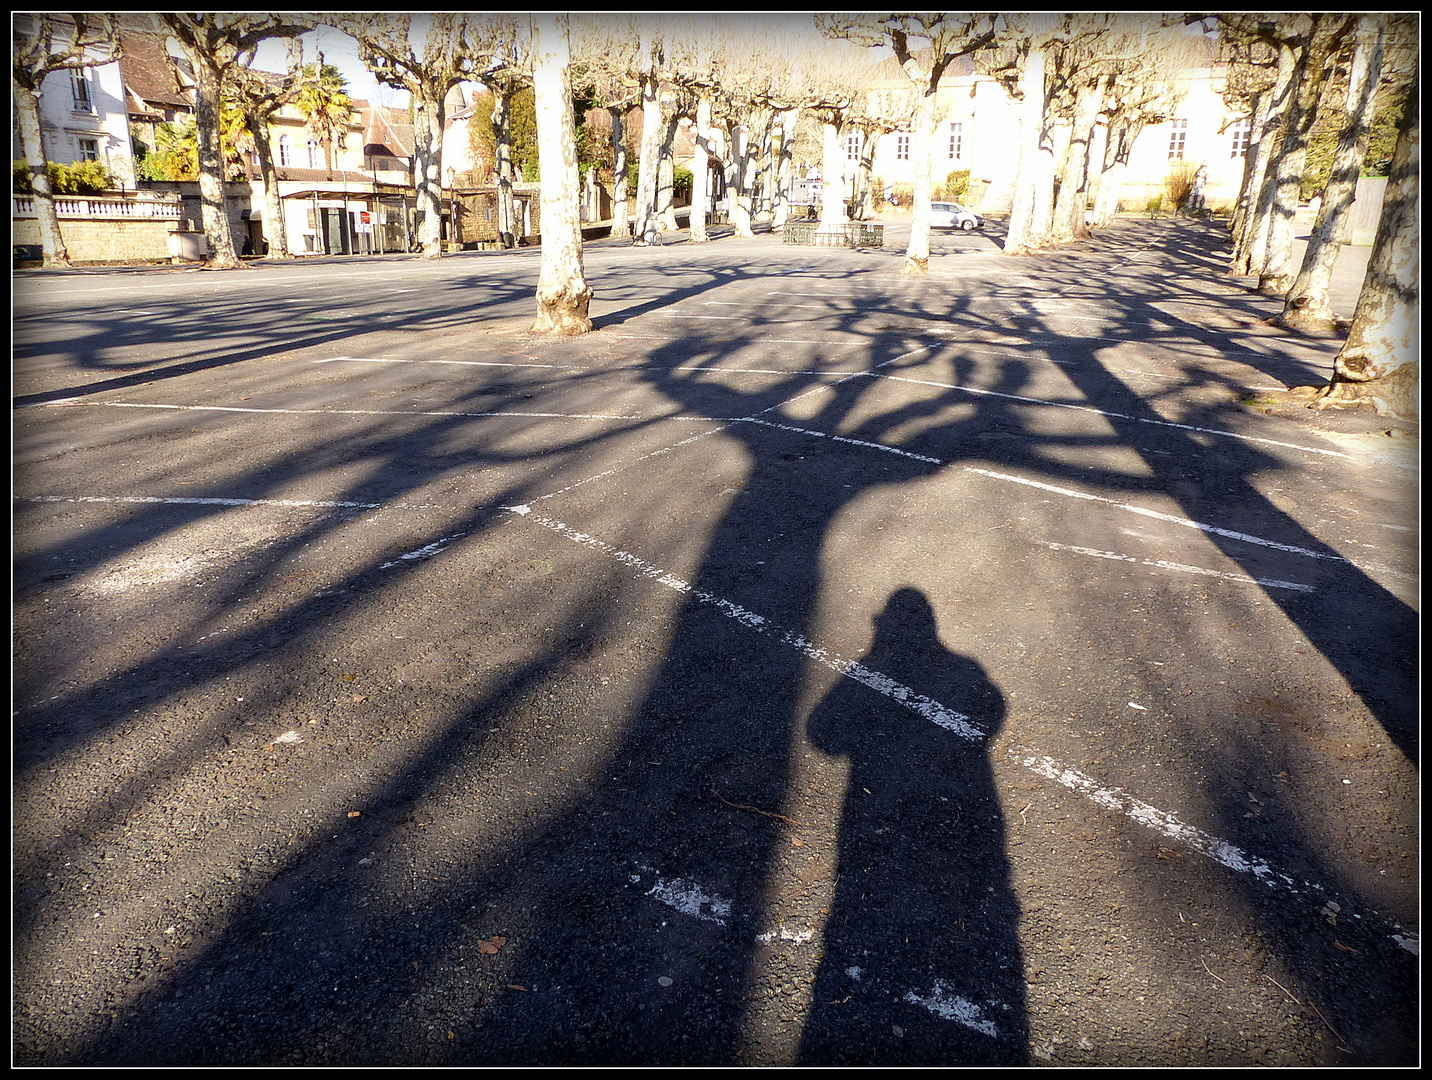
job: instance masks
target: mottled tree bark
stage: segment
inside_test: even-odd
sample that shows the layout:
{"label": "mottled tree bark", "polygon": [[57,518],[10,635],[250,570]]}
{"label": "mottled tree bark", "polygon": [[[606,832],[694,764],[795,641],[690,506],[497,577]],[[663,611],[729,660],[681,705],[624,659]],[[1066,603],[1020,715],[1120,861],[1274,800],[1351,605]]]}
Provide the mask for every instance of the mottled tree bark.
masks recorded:
{"label": "mottled tree bark", "polygon": [[1349,210],[1355,199],[1357,181],[1365,155],[1374,108],[1375,92],[1382,68],[1385,34],[1385,17],[1363,16],[1350,68],[1346,118],[1321,206],[1296,280],[1288,291],[1285,307],[1279,320],[1283,326],[1311,330],[1332,330],[1336,318],[1328,299],[1332,273],[1350,222]]}
{"label": "mottled tree bark", "polygon": [[246,124],[253,139],[255,150],[259,158],[261,178],[264,184],[264,234],[268,244],[267,257],[285,259],[293,257],[288,246],[283,201],[280,196],[278,175],[274,162],[271,143],[268,132],[268,123],[271,113],[250,111],[246,116]]}
{"label": "mottled tree bark", "polygon": [[46,269],[67,268],[71,266],[59,225],[42,137],[38,93],[16,82],[12,82],[23,153],[28,164],[31,181],[33,203],[37,217],[41,240],[42,264]]}
{"label": "mottled tree bark", "polygon": [[844,120],[839,111],[831,110],[822,120],[823,143],[821,208],[818,228],[822,231],[843,229],[847,223],[843,178],[843,158],[840,138]]}
{"label": "mottled tree bark", "polygon": [[1335,362],[1332,380],[1314,407],[1326,408],[1371,403],[1380,414],[1420,420],[1420,358],[1418,328],[1420,309],[1420,264],[1419,175],[1420,169],[1419,78],[1412,87],[1391,166],[1378,231],[1349,335]]}
{"label": "mottled tree bark", "polygon": [[242,265],[238,257],[227,213],[223,150],[220,135],[220,74],[200,56],[190,52],[195,81],[195,114],[198,148],[198,185],[200,194],[202,223],[209,251],[205,265],[215,269],[235,269]]}
{"label": "mottled tree bark", "polygon": [[912,137],[913,175],[913,218],[910,238],[900,273],[904,275],[922,275],[928,272],[931,224],[931,193],[930,160],[933,139],[935,96],[933,89],[921,95],[917,109]]}
{"label": "mottled tree bark", "polygon": [[795,136],[800,114],[799,107],[781,111],[780,140],[777,158],[777,183],[775,201],[773,209],[773,229],[778,230],[782,229],[789,215],[789,204],[793,170],[792,157]]}
{"label": "mottled tree bark", "polygon": [[1295,87],[1295,76],[1297,72],[1297,55],[1293,47],[1285,45],[1279,48],[1277,73],[1274,87],[1269,93],[1267,111],[1264,115],[1261,136],[1258,140],[1250,187],[1248,208],[1236,241],[1229,272],[1237,276],[1247,276],[1261,273],[1266,253],[1266,243],[1274,193],[1273,177],[1268,173],[1275,146],[1281,140]]}
{"label": "mottled tree bark", "polygon": [[[1024,61],[1020,81],[1024,107],[1020,133],[1020,141],[1015,190],[1004,249],[1006,255],[1032,254],[1041,246],[1048,225],[1041,229],[1039,221],[1042,216],[1047,222],[1048,211],[1040,214],[1039,205],[1044,186],[1041,180],[1042,159],[1053,153],[1046,146],[1045,119],[1045,77],[1046,51],[1038,44],[1031,47]],[[1052,167],[1049,185],[1052,189]]]}
{"label": "mottled tree bark", "polygon": [[625,142],[625,106],[614,106],[608,108],[612,124],[613,156],[613,220],[612,235],[623,235],[628,231],[629,167],[627,150]]}
{"label": "mottled tree bark", "polygon": [[1104,102],[1104,82],[1102,78],[1080,88],[1077,96],[1070,141],[1066,152],[1059,192],[1053,213],[1052,238],[1056,243],[1070,242],[1089,236],[1084,214],[1088,208],[1090,161],[1097,120]]}
{"label": "mottled tree bark", "polygon": [[568,15],[552,14],[532,17],[533,72],[538,129],[539,163],[542,177],[541,260],[536,298],[538,314],[532,330],[568,336],[588,332],[593,328],[587,313],[592,292],[584,276],[580,215],[580,184],[569,74]]}
{"label": "mottled tree bark", "polygon": [[419,235],[421,255],[425,260],[441,257],[441,150],[445,111],[442,95],[421,93],[414,95],[414,120],[415,180],[417,207],[424,217]]}
{"label": "mottled tree bark", "polygon": [[[655,220],[659,163],[664,126],[661,110],[658,76],[654,70],[644,71],[641,77],[643,123],[636,198],[634,235],[638,244],[645,243],[647,234],[656,230]],[[643,55],[650,62],[650,48]]]}
{"label": "mottled tree bark", "polygon": [[495,137],[497,220],[497,229],[501,246],[506,249],[515,248],[518,242],[513,195],[514,170],[511,153],[511,109],[512,87],[505,85],[495,91],[492,117]]}
{"label": "mottled tree bark", "polygon": [[673,148],[675,135],[679,125],[680,116],[674,114],[666,118],[661,144],[660,164],[658,171],[657,213],[660,220],[660,227],[665,231],[675,231],[677,227],[675,212],[674,183],[674,164]]}
{"label": "mottled tree bark", "polygon": [[692,166],[693,184],[690,217],[690,238],[693,243],[703,243],[709,240],[706,215],[710,184],[709,171],[709,136],[711,125],[711,98],[703,93],[697,101],[693,162]]}

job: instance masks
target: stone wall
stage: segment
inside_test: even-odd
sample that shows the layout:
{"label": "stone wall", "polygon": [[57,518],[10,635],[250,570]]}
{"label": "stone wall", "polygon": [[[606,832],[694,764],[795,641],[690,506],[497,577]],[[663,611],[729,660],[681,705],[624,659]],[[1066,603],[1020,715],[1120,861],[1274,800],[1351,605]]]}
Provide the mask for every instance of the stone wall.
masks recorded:
{"label": "stone wall", "polygon": [[[60,230],[72,263],[104,264],[167,263],[171,261],[169,234],[176,222],[172,220],[154,219],[121,220],[72,218],[60,218]],[[38,221],[33,218],[13,218],[12,223],[12,245],[17,246],[32,246],[37,250],[41,242]]]}

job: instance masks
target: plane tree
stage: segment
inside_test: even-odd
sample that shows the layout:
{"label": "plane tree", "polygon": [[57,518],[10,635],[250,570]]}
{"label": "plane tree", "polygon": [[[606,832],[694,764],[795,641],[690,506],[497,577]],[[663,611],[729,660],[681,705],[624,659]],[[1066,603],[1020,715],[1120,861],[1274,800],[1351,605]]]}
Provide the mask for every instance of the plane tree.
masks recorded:
{"label": "plane tree", "polygon": [[224,149],[221,132],[224,89],[233,79],[241,57],[251,57],[260,42],[274,38],[296,37],[313,28],[313,24],[301,16],[229,13],[179,13],[159,13],[159,19],[190,65],[194,81],[195,115],[198,144],[198,179],[202,223],[209,252],[206,265],[214,269],[233,269],[241,267],[227,213]]}
{"label": "plane tree", "polygon": [[912,134],[912,162],[914,166],[914,219],[902,273],[916,275],[928,272],[931,213],[931,187],[930,162],[936,119],[936,96],[942,76],[957,59],[992,47],[999,41],[1003,15],[940,13],[838,16],[827,14],[816,15],[816,23],[823,33],[872,47],[889,47],[918,95]]}
{"label": "plane tree", "polygon": [[39,226],[43,267],[64,269],[71,265],[60,229],[42,136],[39,103],[43,80],[54,72],[80,69],[88,65],[110,63],[121,57],[117,18],[113,16],[76,13],[71,15],[39,14],[16,16],[12,22],[12,90],[22,149],[28,166],[33,201]]}

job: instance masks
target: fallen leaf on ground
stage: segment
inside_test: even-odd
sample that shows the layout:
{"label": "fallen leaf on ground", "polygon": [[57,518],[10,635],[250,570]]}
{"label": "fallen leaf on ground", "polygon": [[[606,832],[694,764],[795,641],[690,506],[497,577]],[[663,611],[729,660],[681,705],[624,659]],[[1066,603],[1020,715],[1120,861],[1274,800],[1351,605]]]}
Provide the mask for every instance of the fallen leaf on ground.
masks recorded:
{"label": "fallen leaf on ground", "polygon": [[356,694],[352,696],[352,702],[359,703],[367,700],[367,697],[364,695],[356,695]]}
{"label": "fallen leaf on ground", "polygon": [[479,952],[486,955],[492,955],[498,953],[504,944],[505,945],[507,939],[502,936],[495,936],[489,939],[480,940],[478,944]]}
{"label": "fallen leaf on ground", "polygon": [[361,816],[361,811],[351,811],[346,815],[350,818],[356,818]]}
{"label": "fallen leaf on ground", "polygon": [[1361,953],[1358,949],[1344,945],[1335,939],[1333,943],[1336,948],[1344,952],[1357,953]]}
{"label": "fallen leaf on ground", "polygon": [[518,991],[527,992],[525,987],[520,985],[512,984],[508,984],[507,987],[509,989]]}

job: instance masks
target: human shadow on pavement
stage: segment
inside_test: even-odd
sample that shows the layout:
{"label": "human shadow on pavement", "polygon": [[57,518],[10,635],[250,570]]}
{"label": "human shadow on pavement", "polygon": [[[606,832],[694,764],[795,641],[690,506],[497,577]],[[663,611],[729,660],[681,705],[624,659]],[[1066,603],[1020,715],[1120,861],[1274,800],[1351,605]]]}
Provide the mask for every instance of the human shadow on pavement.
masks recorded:
{"label": "human shadow on pavement", "polygon": [[[940,639],[934,611],[923,592],[907,586],[896,591],[875,619],[871,650],[860,661],[960,713],[982,736],[977,741],[935,724],[847,679],[836,684],[807,722],[807,737],[819,750],[850,759],[850,772],[840,824],[835,901],[825,925],[824,951],[800,1048],[800,1063],[830,1065],[889,1064],[1028,1064],[1025,986],[1018,932],[1019,910],[1006,861],[1003,816],[987,749],[1003,722],[1004,698],[977,661],[948,651]],[[892,1000],[908,1005],[892,1026]]]}

